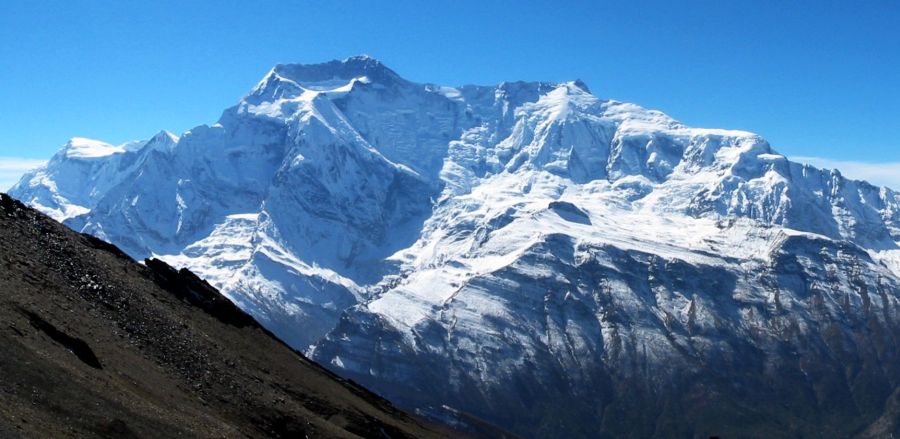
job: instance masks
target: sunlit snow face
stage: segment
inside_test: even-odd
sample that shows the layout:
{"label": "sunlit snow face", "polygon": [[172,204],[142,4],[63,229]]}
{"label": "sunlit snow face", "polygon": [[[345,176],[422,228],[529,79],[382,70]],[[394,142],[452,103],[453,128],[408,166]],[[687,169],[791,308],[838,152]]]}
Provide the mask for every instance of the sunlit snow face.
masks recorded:
{"label": "sunlit snow face", "polygon": [[[817,327],[804,301],[811,288],[797,288],[798,279],[814,279],[817,285],[836,283],[848,291],[860,282],[897,284],[900,271],[900,202],[894,192],[845,179],[838,174],[792,163],[751,132],[690,128],[661,113],[631,104],[597,99],[580,83],[506,83],[496,86],[441,86],[410,83],[368,57],[314,66],[278,65],[215,125],[195,127],[179,139],[164,132],[150,140],[117,146],[76,138],[45,167],[28,175],[13,194],[75,228],[108,239],[138,258],[151,255],[196,271],[291,344],[340,370],[384,386],[433,381],[413,363],[422,360],[451,380],[450,394],[469,374],[484,391],[532,368],[603,366],[625,361],[610,352],[639,352],[663,370],[684,358],[729,357],[727,336],[748,341],[775,307],[796,311],[798,332]],[[866,276],[853,282],[842,272],[853,264]],[[879,297],[869,303],[883,312]]]}

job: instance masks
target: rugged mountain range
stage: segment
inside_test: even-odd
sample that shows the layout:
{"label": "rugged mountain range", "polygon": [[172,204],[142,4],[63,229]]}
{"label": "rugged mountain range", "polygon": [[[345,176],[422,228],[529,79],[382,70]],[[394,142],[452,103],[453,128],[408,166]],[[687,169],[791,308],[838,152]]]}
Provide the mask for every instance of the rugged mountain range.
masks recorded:
{"label": "rugged mountain range", "polygon": [[148,260],[141,266],[112,245],[92,237],[79,234],[0,193],[0,354],[0,437],[13,439],[31,437],[201,438],[296,437],[446,437],[453,432],[406,415],[381,398],[351,382],[343,380],[290,349],[205,282],[186,270],[177,271],[159,260]]}
{"label": "rugged mountain range", "polygon": [[403,406],[464,426],[484,420],[529,437],[710,435],[833,436],[890,434],[900,429],[900,196],[892,191],[787,160],[759,136],[748,132],[690,128],[657,111],[595,97],[584,83],[509,82],[494,86],[448,87],[407,81],[375,59],[358,57],[321,64],[276,66],[214,125],[196,127],[179,137],[163,132],[147,141],[118,146],[74,138],[46,166],[27,175],[10,193],[75,229],[111,241],[136,258],[153,257],[196,272],[283,339],[341,375],[363,383]]}

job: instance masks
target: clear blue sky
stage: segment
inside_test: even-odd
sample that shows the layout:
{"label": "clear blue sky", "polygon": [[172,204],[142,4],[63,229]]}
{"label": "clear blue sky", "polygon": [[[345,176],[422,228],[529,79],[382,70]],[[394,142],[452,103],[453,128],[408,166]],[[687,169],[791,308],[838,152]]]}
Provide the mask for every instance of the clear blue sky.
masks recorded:
{"label": "clear blue sky", "polygon": [[214,122],[224,108],[233,104],[278,62],[317,62],[364,53],[377,57],[407,79],[453,85],[522,79],[559,81],[582,78],[597,96],[633,102],[661,110],[691,125],[743,129],[763,134],[779,150],[789,155],[872,162],[900,161],[900,50],[900,2],[894,1],[622,1],[612,2],[590,1],[349,1],[48,1],[0,0],[0,132],[0,157],[47,158],[71,136],[84,136],[116,143],[147,137],[164,128],[179,134],[195,125]]}

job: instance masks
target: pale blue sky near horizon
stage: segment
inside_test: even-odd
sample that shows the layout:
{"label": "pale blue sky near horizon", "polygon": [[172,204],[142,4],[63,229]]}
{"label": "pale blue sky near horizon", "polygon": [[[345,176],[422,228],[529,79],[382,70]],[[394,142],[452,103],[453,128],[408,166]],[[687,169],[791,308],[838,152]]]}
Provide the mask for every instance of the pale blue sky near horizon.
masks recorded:
{"label": "pale blue sky near horizon", "polygon": [[314,63],[365,53],[379,59],[406,79],[450,85],[499,83],[504,80],[584,80],[597,96],[631,102],[662,111],[692,126],[741,129],[763,134],[780,153],[839,166],[854,161],[860,177],[900,186],[900,138],[893,135],[900,116],[900,2],[726,0],[605,2],[601,1],[455,1],[451,3],[402,0],[388,2],[354,1],[92,1],[0,1],[0,96],[5,104],[0,113],[0,187],[32,159],[47,159],[71,136],[91,137],[116,144],[148,137],[163,128],[178,134],[197,125],[214,123],[222,110],[238,101],[275,63]]}

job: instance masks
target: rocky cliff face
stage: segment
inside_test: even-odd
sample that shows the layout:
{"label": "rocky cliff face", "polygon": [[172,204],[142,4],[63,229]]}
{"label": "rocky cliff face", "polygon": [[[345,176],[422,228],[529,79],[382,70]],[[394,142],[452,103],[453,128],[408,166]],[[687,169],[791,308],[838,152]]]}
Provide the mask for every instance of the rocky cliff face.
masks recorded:
{"label": "rocky cliff face", "polygon": [[891,190],[843,178],[839,173],[790,162],[754,133],[688,127],[657,111],[595,97],[584,83],[504,83],[497,86],[449,87],[409,82],[372,58],[359,57],[317,65],[278,65],[215,125],[196,127],[168,146],[117,147],[72,182],[57,177],[72,148],[67,146],[47,167],[25,177],[11,193],[83,231],[108,239],[138,258],[151,255],[198,272],[281,337],[339,373],[369,385],[407,407],[456,422],[486,420],[532,437],[740,434],[795,436],[815,432],[835,436],[892,432],[900,370],[897,355],[900,255],[900,198]]}

